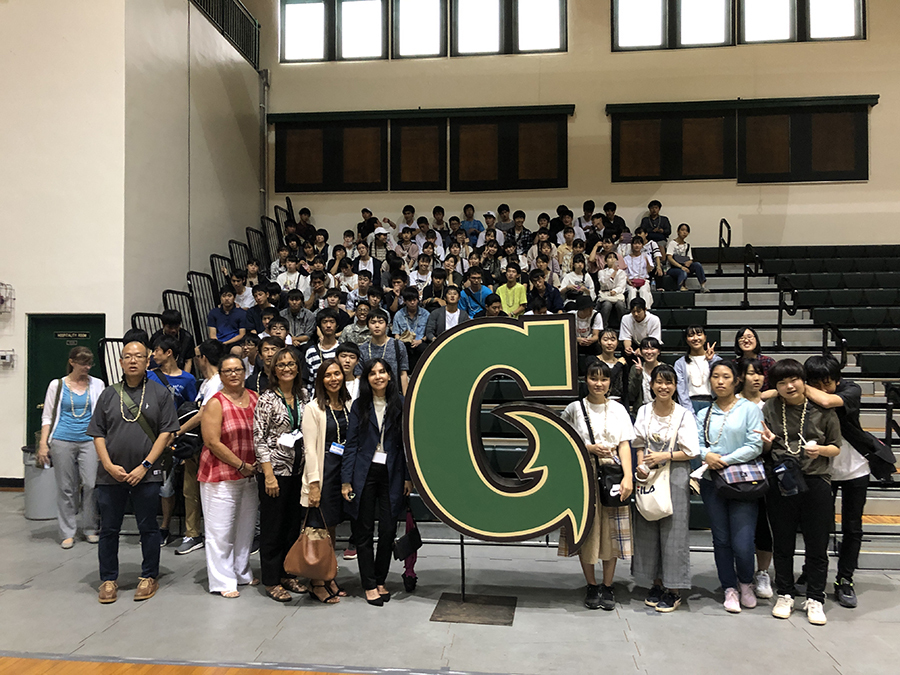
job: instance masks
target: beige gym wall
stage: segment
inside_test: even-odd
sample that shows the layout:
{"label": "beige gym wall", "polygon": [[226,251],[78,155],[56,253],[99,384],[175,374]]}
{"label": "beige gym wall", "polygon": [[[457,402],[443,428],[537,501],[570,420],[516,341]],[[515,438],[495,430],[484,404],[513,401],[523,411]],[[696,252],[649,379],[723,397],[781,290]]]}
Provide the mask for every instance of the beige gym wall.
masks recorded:
{"label": "beige gym wall", "polygon": [[[292,112],[562,104],[575,103],[576,111],[569,124],[569,189],[496,193],[372,193],[291,195],[296,208],[305,205],[312,210],[315,222],[335,235],[358,222],[362,205],[395,220],[407,201],[429,216],[433,205],[442,204],[449,215],[460,212],[463,204],[472,201],[480,213],[503,202],[527,211],[530,225],[540,211],[552,212],[558,203],[567,203],[577,214],[584,199],[616,201],[630,225],[638,223],[649,200],[660,199],[673,222],[690,222],[695,245],[714,245],[719,218],[727,218],[734,228],[734,244],[835,244],[861,241],[854,232],[865,227],[865,241],[891,243],[900,240],[892,222],[900,206],[900,130],[896,123],[900,107],[900,41],[900,1],[868,0],[868,39],[864,41],[753,45],[719,48],[621,53],[610,52],[610,0],[568,0],[569,49],[565,54],[489,56],[392,61],[297,64],[278,63],[279,0],[244,0],[263,27],[261,67],[271,69],[270,113]],[[612,184],[610,178],[610,123],[604,112],[608,103],[839,95],[881,94],[881,103],[872,109],[870,124],[870,181],[854,184],[738,186],[735,181]],[[284,204],[284,195],[273,193],[274,133],[269,132],[269,216],[274,204]]]}

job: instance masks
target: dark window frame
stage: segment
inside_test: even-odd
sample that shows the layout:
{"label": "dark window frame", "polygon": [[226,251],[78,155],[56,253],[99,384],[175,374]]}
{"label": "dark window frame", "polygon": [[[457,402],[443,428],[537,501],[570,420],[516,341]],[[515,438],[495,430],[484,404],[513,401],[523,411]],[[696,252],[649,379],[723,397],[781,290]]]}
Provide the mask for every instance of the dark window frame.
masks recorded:
{"label": "dark window frame", "polygon": [[[340,54],[339,41],[341,33],[341,10],[343,2],[352,0],[281,0],[280,62],[290,64],[315,63],[341,61],[356,62],[385,60],[389,58],[389,34],[390,16],[389,9],[392,0],[379,0],[382,5],[382,55],[375,57],[344,57]],[[287,59],[285,55],[286,49],[286,38],[285,31],[287,6],[294,4],[324,4],[324,54],[322,58],[316,59]]]}
{"label": "dark window frame", "polygon": [[381,4],[382,26],[381,55],[372,57],[343,57],[340,53],[340,40],[342,32],[342,17],[343,5],[348,2],[356,2],[365,0],[332,0],[335,4],[335,16],[333,42],[335,61],[376,61],[390,59],[390,7],[393,3],[389,0],[379,0]]}
{"label": "dark window frame", "polygon": [[[379,119],[364,120],[324,121],[307,123],[299,122],[280,123],[275,125],[275,191],[281,193],[382,192],[388,191],[388,127],[387,120]],[[373,183],[346,183],[341,180],[343,173],[343,130],[348,128],[373,127],[380,126],[381,162],[380,173],[382,179]],[[321,128],[323,132],[323,183],[315,185],[308,185],[286,182],[287,159],[285,150],[286,132],[296,128]]]}
{"label": "dark window frame", "polygon": [[[390,174],[390,191],[443,191],[447,189],[448,183],[447,153],[448,130],[447,117],[436,117],[429,119],[401,119],[391,120],[391,127],[390,150],[391,155]],[[401,180],[402,165],[401,160],[401,145],[402,129],[406,127],[423,126],[440,126],[438,161],[440,174],[437,182],[405,182]]]}
{"label": "dark window frame", "polygon": [[543,54],[564,53],[568,51],[567,36],[567,0],[558,0],[560,8],[560,47],[556,49],[534,50],[522,50],[518,48],[518,0],[499,0],[500,21],[499,26],[500,32],[499,51],[461,53],[458,48],[459,28],[458,24],[459,0],[450,0],[450,57],[459,57],[490,56],[512,54],[528,54],[532,53]]}
{"label": "dark window frame", "polygon": [[[450,120],[450,161],[449,188],[450,192],[473,192],[503,190],[515,190],[556,189],[568,187],[568,116],[564,114],[528,115],[501,118],[491,117],[469,117]],[[557,179],[518,179],[518,124],[536,121],[554,121],[557,125]],[[498,124],[498,178],[494,181],[462,181],[459,176],[460,144],[460,127],[464,124]]]}

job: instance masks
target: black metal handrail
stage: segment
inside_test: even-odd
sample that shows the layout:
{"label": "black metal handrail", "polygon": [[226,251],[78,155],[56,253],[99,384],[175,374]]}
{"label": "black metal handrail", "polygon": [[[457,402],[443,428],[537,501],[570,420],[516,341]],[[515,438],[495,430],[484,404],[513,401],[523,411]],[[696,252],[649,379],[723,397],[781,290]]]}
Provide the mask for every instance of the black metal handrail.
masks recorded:
{"label": "black metal handrail", "polygon": [[[720,219],[719,230],[717,256],[717,266],[716,275],[723,275],[723,267],[724,249],[731,247],[732,232],[732,228],[725,218]],[[727,240],[722,236],[727,229]]]}
{"label": "black metal handrail", "polygon": [[745,248],[743,268],[743,298],[741,302],[742,309],[746,309],[750,307],[749,298],[749,276],[759,276],[762,262],[761,258],[754,250],[752,244],[747,244]]}
{"label": "black metal handrail", "polygon": [[[797,302],[797,291],[789,277],[782,277],[779,281],[779,286],[778,290],[779,294],[777,330],[776,343],[779,348],[783,348],[783,337],[784,315],[785,311],[790,316],[795,316],[799,309]],[[792,305],[788,304],[786,297],[790,298]]]}
{"label": "black metal handrail", "polygon": [[885,437],[885,444],[889,447],[893,447],[893,436],[895,435],[900,439],[900,424],[894,418],[894,410],[897,405],[900,405],[900,382],[885,382],[886,408]]}
{"label": "black metal handrail", "polygon": [[823,353],[835,353],[829,344],[829,338],[834,338],[834,346],[840,351],[840,365],[842,369],[846,367],[848,362],[848,344],[840,329],[828,321],[823,328],[823,336],[822,347]]}
{"label": "black metal handrail", "polygon": [[239,0],[192,0],[193,4],[201,10],[217,28],[251,64],[257,71],[259,67],[260,24]]}

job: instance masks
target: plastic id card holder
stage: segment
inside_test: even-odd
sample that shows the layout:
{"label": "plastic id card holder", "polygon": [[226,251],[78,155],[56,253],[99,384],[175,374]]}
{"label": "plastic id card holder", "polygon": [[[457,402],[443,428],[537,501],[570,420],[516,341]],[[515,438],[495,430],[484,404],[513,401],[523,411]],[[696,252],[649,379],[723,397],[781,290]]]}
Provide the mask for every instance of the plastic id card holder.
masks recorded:
{"label": "plastic id card holder", "polygon": [[386,464],[387,457],[387,453],[382,451],[375,451],[372,462],[375,464],[382,464],[382,465]]}
{"label": "plastic id card holder", "polygon": [[297,430],[290,433],[285,433],[280,436],[278,440],[278,444],[283,447],[289,448],[293,448],[296,442],[302,438],[302,434],[300,430]]}
{"label": "plastic id card holder", "polygon": [[337,443],[332,443],[330,447],[329,452],[339,456],[342,456],[344,452],[344,445]]}

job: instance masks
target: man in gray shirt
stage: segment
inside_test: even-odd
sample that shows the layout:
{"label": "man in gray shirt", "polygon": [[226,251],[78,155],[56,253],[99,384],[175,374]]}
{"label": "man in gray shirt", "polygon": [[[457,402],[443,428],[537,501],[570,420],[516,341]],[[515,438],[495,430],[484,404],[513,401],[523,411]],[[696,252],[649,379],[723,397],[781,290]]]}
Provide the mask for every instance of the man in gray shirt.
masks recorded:
{"label": "man in gray shirt", "polygon": [[160,536],[157,518],[160,486],[163,476],[159,461],[174,432],[180,430],[171,393],[162,384],[148,379],[146,375],[150,355],[147,345],[133,340],[125,345],[120,363],[124,374],[123,380],[105,389],[99,398],[87,432],[92,437],[100,462],[96,484],[96,492],[101,521],[98,551],[101,582],[98,600],[105,605],[117,600],[118,556],[119,535],[130,495],[141,538],[142,569],[134,599],[138,601],[152,598],[158,588],[160,549]]}

